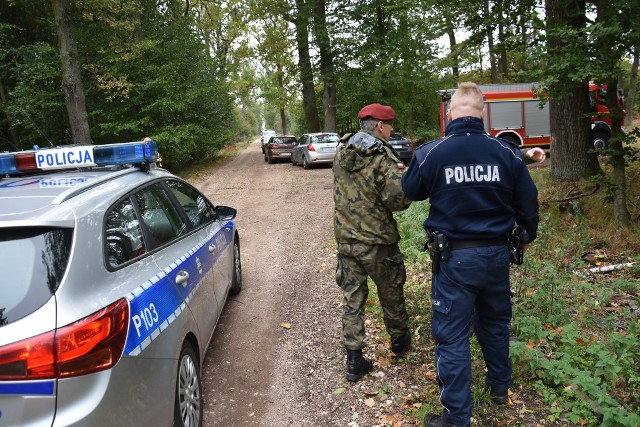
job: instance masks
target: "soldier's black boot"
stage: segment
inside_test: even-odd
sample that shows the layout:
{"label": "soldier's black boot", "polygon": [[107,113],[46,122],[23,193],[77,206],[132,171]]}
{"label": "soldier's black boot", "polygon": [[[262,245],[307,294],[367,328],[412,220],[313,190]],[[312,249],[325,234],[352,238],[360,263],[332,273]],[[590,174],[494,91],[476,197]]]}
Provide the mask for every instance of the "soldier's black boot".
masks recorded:
{"label": "soldier's black boot", "polygon": [[407,331],[404,335],[396,338],[392,339],[391,344],[391,349],[397,359],[399,359],[403,357],[407,351],[411,350],[411,340],[412,336],[410,331]]}
{"label": "soldier's black boot", "polygon": [[351,350],[347,349],[347,371],[345,376],[347,380],[354,382],[358,381],[361,377],[365,375],[373,369],[373,363],[362,356],[362,350]]}

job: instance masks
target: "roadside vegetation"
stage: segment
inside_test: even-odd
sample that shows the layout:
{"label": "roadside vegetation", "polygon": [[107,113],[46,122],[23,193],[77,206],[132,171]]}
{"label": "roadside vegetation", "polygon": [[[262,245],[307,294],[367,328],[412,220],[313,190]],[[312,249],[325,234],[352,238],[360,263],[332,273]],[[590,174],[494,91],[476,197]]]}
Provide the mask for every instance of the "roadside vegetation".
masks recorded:
{"label": "roadside vegetation", "polygon": [[[478,343],[472,337],[473,382],[474,402],[473,425],[486,426],[640,426],[640,262],[640,232],[616,227],[611,206],[613,198],[606,184],[610,171],[603,157],[604,175],[598,179],[578,180],[563,186],[556,185],[548,168],[536,168],[531,171],[539,191],[541,221],[538,238],[526,251],[524,265],[512,267],[513,316],[511,356],[516,384],[507,407],[492,406],[488,393],[484,388],[484,364]],[[428,202],[419,202],[397,215],[408,273],[405,289],[414,332],[413,351],[399,363],[412,384],[393,385],[394,379],[387,377],[382,388],[386,399],[395,402],[380,412],[381,425],[398,426],[421,425],[424,414],[441,411],[433,359],[434,345],[430,333],[430,263],[427,253],[422,251],[425,238],[422,223],[428,214]],[[635,184],[640,178],[640,162],[631,162],[627,169],[628,201],[636,228],[640,219],[640,190]],[[368,307],[372,330],[381,331],[369,339],[383,346],[386,341],[379,304],[372,298]],[[603,273],[590,270],[614,265],[620,268]]]}

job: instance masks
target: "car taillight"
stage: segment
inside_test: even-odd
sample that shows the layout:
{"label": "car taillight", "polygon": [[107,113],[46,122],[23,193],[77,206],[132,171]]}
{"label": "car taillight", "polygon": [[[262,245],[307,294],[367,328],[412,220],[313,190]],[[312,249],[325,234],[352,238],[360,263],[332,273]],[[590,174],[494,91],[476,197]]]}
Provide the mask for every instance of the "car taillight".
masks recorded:
{"label": "car taillight", "polygon": [[114,366],[120,359],[125,344],[128,329],[129,305],[124,298],[85,318],[64,327],[24,340],[0,348],[0,380],[25,380],[72,377],[108,369]]}
{"label": "car taillight", "polygon": [[315,150],[312,144],[308,144],[307,147],[308,151],[315,151]]}

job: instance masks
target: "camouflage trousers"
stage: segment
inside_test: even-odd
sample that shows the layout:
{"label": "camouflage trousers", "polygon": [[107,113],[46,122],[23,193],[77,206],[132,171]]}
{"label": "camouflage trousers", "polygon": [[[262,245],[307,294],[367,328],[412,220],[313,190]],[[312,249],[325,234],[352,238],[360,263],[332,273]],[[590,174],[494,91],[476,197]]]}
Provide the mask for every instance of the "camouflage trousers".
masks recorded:
{"label": "camouflage trousers", "polygon": [[376,284],[378,295],[383,312],[385,327],[392,340],[402,336],[408,331],[408,317],[403,289],[406,278],[406,272],[404,264],[404,257],[397,245],[338,244],[338,262],[336,272],[336,281],[343,293],[343,308],[342,321],[344,346],[351,351],[364,348],[365,331],[364,326],[364,307],[368,297],[368,276]]}

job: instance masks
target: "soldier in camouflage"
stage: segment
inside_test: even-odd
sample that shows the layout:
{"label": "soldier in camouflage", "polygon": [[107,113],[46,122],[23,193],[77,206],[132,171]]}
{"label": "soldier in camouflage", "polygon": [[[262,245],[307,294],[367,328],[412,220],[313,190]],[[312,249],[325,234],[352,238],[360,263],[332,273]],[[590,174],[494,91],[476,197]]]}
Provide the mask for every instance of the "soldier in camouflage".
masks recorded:
{"label": "soldier in camouflage", "polygon": [[368,276],[376,284],[379,298],[384,314],[384,322],[391,339],[391,348],[396,357],[402,357],[410,347],[411,339],[403,289],[406,276],[403,256],[398,246],[399,234],[393,212],[406,209],[411,203],[402,192],[401,181],[404,166],[388,142],[395,114],[391,107],[372,103],[363,108],[358,115],[361,131],[342,140],[334,161],[334,229],[338,252],[336,280],[343,293],[343,312],[342,317],[344,346],[347,350],[347,369],[346,378],[350,381],[357,381],[373,368],[372,362],[362,357],[365,336],[364,323],[364,308],[368,295]]}

